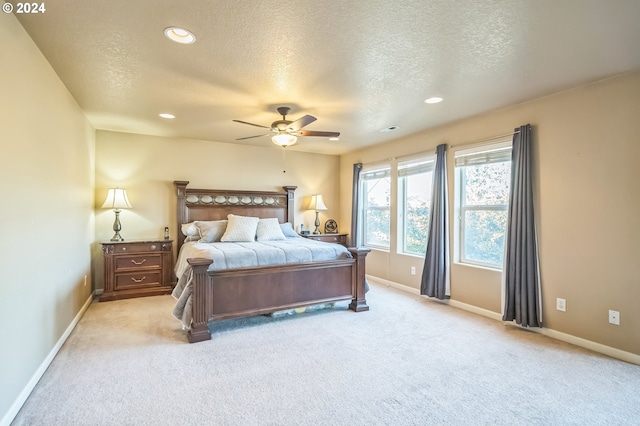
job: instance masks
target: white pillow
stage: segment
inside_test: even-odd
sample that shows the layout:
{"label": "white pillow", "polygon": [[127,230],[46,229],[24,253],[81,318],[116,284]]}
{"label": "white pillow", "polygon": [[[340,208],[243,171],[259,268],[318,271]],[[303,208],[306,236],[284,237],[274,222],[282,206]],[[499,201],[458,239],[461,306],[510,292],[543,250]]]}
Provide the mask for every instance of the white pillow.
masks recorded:
{"label": "white pillow", "polygon": [[286,222],[279,225],[285,237],[300,237],[298,233],[294,230],[293,226],[290,222]]}
{"label": "white pillow", "polygon": [[279,222],[277,218],[268,218],[266,219],[260,219],[257,226],[256,237],[257,235],[257,241],[265,241],[282,240],[286,239],[286,238],[280,226]]}
{"label": "white pillow", "polygon": [[191,223],[186,223],[181,225],[181,230],[183,234],[187,237],[190,237],[199,235],[199,231],[198,230],[195,226],[195,222],[189,222]]}
{"label": "white pillow", "polygon": [[228,223],[225,232],[221,239],[222,242],[246,242],[255,241],[256,232],[259,219],[258,217],[252,217],[240,216],[229,214],[228,217]]}
{"label": "white pillow", "polygon": [[204,243],[219,242],[225,231],[227,227],[227,220],[220,220],[216,221],[198,221],[194,222],[195,226],[199,233],[199,238],[198,242]]}

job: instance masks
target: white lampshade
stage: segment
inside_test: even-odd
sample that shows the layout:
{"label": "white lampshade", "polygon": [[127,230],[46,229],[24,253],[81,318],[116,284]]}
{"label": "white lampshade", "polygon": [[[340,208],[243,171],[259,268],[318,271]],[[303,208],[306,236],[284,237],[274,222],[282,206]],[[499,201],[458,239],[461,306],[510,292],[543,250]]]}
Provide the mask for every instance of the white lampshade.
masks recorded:
{"label": "white lampshade", "polygon": [[323,197],[322,195],[314,195],[311,197],[311,201],[308,207],[308,210],[313,210],[317,211],[326,210],[328,209],[326,205],[324,204]]}
{"label": "white lampshade", "polygon": [[287,147],[293,145],[297,143],[297,137],[293,135],[291,135],[287,133],[280,133],[272,137],[272,141],[273,143],[282,147]]}
{"label": "white lampshade", "polygon": [[132,206],[128,199],[127,194],[125,189],[121,188],[110,188],[107,195],[106,199],[102,207],[103,208],[121,209],[124,208],[132,208]]}

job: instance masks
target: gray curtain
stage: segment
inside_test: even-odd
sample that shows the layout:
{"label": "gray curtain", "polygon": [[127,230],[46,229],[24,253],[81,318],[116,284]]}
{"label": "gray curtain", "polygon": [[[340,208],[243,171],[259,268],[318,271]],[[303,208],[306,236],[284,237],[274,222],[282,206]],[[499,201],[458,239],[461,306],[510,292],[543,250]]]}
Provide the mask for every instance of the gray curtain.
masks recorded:
{"label": "gray curtain", "polygon": [[[359,234],[359,211],[360,189],[360,175],[363,167],[363,163],[355,163],[353,166],[353,177],[352,200],[352,210],[351,231],[350,242],[349,246],[354,247],[360,247]],[[368,281],[365,276],[365,292],[368,292],[370,288]]]}
{"label": "gray curtain", "polygon": [[433,175],[430,214],[427,245],[424,266],[421,281],[421,294],[440,299],[446,299],[450,297],[450,274],[449,241],[448,192],[446,158],[446,145],[442,144],[436,147],[436,160]]}
{"label": "gray curtain", "polygon": [[532,179],[531,126],[527,124],[515,130],[513,139],[511,181],[507,228],[505,240],[504,283],[504,308],[503,321],[514,321],[522,326],[533,327],[538,327],[542,325],[540,289],[536,231],[534,220],[534,213]]}
{"label": "gray curtain", "polygon": [[360,174],[363,167],[363,163],[354,163],[353,166],[353,176],[352,199],[352,210],[351,227],[350,242],[349,246],[354,247],[358,247],[360,243],[358,238],[359,238],[358,232],[359,226],[358,220],[359,210],[359,197],[360,199],[359,188]]}

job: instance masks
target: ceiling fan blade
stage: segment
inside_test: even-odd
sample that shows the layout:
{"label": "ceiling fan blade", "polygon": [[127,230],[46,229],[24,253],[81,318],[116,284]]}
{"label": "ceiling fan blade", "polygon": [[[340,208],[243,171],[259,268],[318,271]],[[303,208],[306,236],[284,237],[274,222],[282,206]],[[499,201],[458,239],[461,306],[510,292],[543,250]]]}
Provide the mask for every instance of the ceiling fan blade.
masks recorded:
{"label": "ceiling fan blade", "polygon": [[315,131],[312,130],[301,130],[294,133],[294,134],[298,136],[311,136],[330,137],[339,137],[340,133],[340,132]]}
{"label": "ceiling fan blade", "polygon": [[264,134],[258,135],[246,137],[235,139],[238,140],[242,140],[254,138],[270,135],[270,133],[268,133]]}
{"label": "ceiling fan blade", "polygon": [[287,126],[287,130],[294,132],[295,132],[308,125],[317,120],[318,119],[314,117],[309,115],[306,115],[292,122]]}
{"label": "ceiling fan blade", "polygon": [[251,123],[245,121],[237,120],[233,119],[235,120],[231,120],[235,122],[236,122],[253,126],[270,129],[270,127],[257,124]]}

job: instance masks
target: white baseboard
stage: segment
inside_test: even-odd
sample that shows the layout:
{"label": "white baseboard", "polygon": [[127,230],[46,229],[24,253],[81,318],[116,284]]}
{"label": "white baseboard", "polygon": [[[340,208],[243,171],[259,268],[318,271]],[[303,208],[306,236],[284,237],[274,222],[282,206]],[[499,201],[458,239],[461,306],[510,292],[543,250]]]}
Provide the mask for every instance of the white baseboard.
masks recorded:
{"label": "white baseboard", "polygon": [[9,426],[14,419],[45,372],[73,330],[88,308],[92,301],[94,295],[92,293],[83,306],[49,353],[18,396],[8,411],[0,421],[0,426]]}
{"label": "white baseboard", "polygon": [[532,328],[531,330],[555,339],[559,340],[600,353],[601,354],[627,362],[640,365],[640,355],[614,348],[595,342],[547,328]]}
{"label": "white baseboard", "polygon": [[[632,353],[591,341],[578,337],[547,328],[526,328],[526,330],[536,332],[558,340],[578,346],[614,358],[627,362],[640,365],[640,355]],[[431,300],[474,313],[502,322],[502,314],[450,299],[443,301],[428,298]],[[376,277],[367,275],[367,280],[391,287],[416,295],[420,294],[419,289],[411,287],[391,281]]]}
{"label": "white baseboard", "polygon": [[417,295],[420,295],[420,290],[415,288],[377,277],[369,275],[366,275],[367,280],[371,282],[377,283],[385,286],[392,287],[396,288],[409,293]]}

